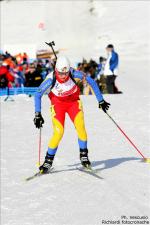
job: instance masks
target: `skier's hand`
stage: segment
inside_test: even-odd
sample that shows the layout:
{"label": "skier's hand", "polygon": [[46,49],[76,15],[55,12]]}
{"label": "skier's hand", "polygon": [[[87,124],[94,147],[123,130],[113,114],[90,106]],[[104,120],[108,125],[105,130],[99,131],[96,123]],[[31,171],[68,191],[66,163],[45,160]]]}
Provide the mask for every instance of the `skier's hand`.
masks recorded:
{"label": "skier's hand", "polygon": [[35,112],[34,125],[35,123],[36,128],[39,128],[37,129],[41,128],[44,123],[44,120],[40,112]]}
{"label": "skier's hand", "polygon": [[99,108],[100,108],[106,113],[109,108],[110,104],[111,103],[107,103],[105,100],[101,100],[103,101],[99,102]]}

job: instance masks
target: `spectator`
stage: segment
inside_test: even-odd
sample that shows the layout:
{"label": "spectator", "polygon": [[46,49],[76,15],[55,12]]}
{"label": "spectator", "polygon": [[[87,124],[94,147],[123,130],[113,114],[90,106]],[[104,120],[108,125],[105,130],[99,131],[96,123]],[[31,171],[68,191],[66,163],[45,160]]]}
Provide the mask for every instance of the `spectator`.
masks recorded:
{"label": "spectator", "polygon": [[99,63],[97,69],[97,80],[100,80],[100,76],[104,74],[104,71],[106,60],[107,59],[101,56],[99,59]]}
{"label": "spectator", "polygon": [[10,69],[9,65],[5,66],[1,60],[0,62],[0,88],[12,87],[14,85],[12,85],[14,81],[14,77],[13,76],[10,72],[9,69]]}
{"label": "spectator", "polygon": [[40,85],[43,80],[39,70],[36,69],[34,64],[30,64],[28,72],[25,74],[26,81],[25,82],[25,86],[30,87],[38,87]]}
{"label": "spectator", "polygon": [[[7,52],[0,51],[0,86],[5,87],[9,86],[10,87],[14,86],[17,87],[24,87],[22,86],[31,87],[36,87],[40,85],[47,75],[47,74],[51,72],[55,66],[55,59],[33,59],[31,60],[26,53],[20,53],[14,56]],[[99,59],[99,65],[92,59],[88,62],[84,57],[81,63],[80,61],[77,66],[77,70],[82,72],[94,79],[95,79],[101,89],[102,93],[120,93],[116,87],[114,82],[116,78],[117,74],[118,60],[118,54],[114,50],[113,45],[108,45],[106,49],[108,53],[107,61],[102,55]],[[77,81],[80,88],[81,94],[92,94],[93,92],[91,88],[88,85],[85,80],[81,81]]]}
{"label": "spectator", "polygon": [[47,74],[53,70],[53,69],[49,60],[46,59],[45,64],[45,66]]}
{"label": "spectator", "polygon": [[101,56],[99,59],[99,63],[97,69],[96,79],[98,86],[99,86],[102,93],[106,93],[108,92],[104,90],[108,90],[106,88],[106,78],[105,80],[103,73],[104,75],[104,71],[106,60],[107,59]]}
{"label": "spectator", "polygon": [[23,70],[20,69],[20,65],[16,65],[16,68],[12,70],[12,72],[15,78],[15,86],[18,87],[24,87],[25,80],[25,76]]}
{"label": "spectator", "polygon": [[111,44],[109,44],[106,48],[107,53],[108,55],[105,66],[104,71],[105,80],[107,89],[107,93],[120,93],[115,85],[115,80],[117,76],[118,72],[118,68],[119,58],[118,54],[114,51],[114,46]]}
{"label": "spectator", "polygon": [[77,68],[78,71],[82,71],[83,67],[82,63],[78,63]]}

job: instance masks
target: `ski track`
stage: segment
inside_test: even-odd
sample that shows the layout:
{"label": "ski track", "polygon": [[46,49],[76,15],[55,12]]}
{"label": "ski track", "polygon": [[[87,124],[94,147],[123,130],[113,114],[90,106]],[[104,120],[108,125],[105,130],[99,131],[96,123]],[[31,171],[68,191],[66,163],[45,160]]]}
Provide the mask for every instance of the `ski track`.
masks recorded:
{"label": "ski track", "polygon": [[[125,139],[107,116],[103,112],[99,110],[94,96],[82,96],[86,124],[89,140],[89,153],[94,169],[98,169],[100,174],[104,179],[100,180],[88,174],[83,173],[75,169],[79,165],[79,157],[77,139],[75,131],[69,117],[66,118],[65,134],[58,150],[54,163],[55,173],[40,177],[30,181],[26,182],[25,178],[32,175],[37,171],[36,164],[38,157],[38,130],[34,129],[33,120],[34,114],[33,99],[23,95],[14,96],[15,102],[3,102],[4,97],[1,98],[1,140],[2,150],[1,154],[2,184],[1,189],[2,205],[2,225],[86,225],[100,225],[102,219],[120,219],[121,215],[131,216],[142,215],[149,215],[150,209],[149,175],[150,170],[150,166],[140,160],[140,157],[134,149]],[[129,71],[133,71],[134,65],[130,65],[128,73],[119,78],[120,83],[124,92],[124,95],[104,95],[105,99],[111,103],[111,108],[109,112],[146,156],[150,156],[150,153],[148,145],[149,141],[149,120],[146,112],[148,108],[149,84],[138,76],[136,70],[137,81],[140,85],[138,89],[131,89],[133,77],[127,80],[125,76],[128,76]],[[49,101],[46,95],[43,98],[43,115],[45,119],[44,127],[42,130],[42,162],[46,151],[48,139],[52,133],[51,122],[49,115]],[[144,73],[149,73],[146,69]]]}

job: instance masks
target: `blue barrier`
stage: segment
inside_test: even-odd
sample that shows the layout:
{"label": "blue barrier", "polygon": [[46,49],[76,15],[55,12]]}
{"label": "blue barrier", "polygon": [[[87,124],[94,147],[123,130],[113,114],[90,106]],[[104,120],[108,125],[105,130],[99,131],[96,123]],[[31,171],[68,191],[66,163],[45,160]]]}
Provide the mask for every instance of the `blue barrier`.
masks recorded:
{"label": "blue barrier", "polygon": [[35,95],[33,94],[37,91],[38,87],[17,87],[19,88],[13,87],[15,88],[9,88],[9,91],[8,88],[3,88],[5,89],[0,88],[0,96],[11,95],[26,94],[31,95]]}

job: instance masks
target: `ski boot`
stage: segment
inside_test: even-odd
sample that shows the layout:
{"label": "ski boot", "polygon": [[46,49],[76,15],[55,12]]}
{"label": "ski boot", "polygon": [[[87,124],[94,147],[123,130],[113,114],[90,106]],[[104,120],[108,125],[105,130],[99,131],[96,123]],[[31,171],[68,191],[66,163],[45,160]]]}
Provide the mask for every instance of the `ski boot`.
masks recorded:
{"label": "ski boot", "polygon": [[43,166],[42,164],[39,168],[41,174],[45,174],[49,172],[52,166],[53,161],[54,157],[54,155],[49,155],[47,152],[45,159],[45,160],[43,164]]}
{"label": "ski boot", "polygon": [[80,149],[80,157],[81,163],[84,168],[91,169],[91,163],[88,158],[88,149]]}

